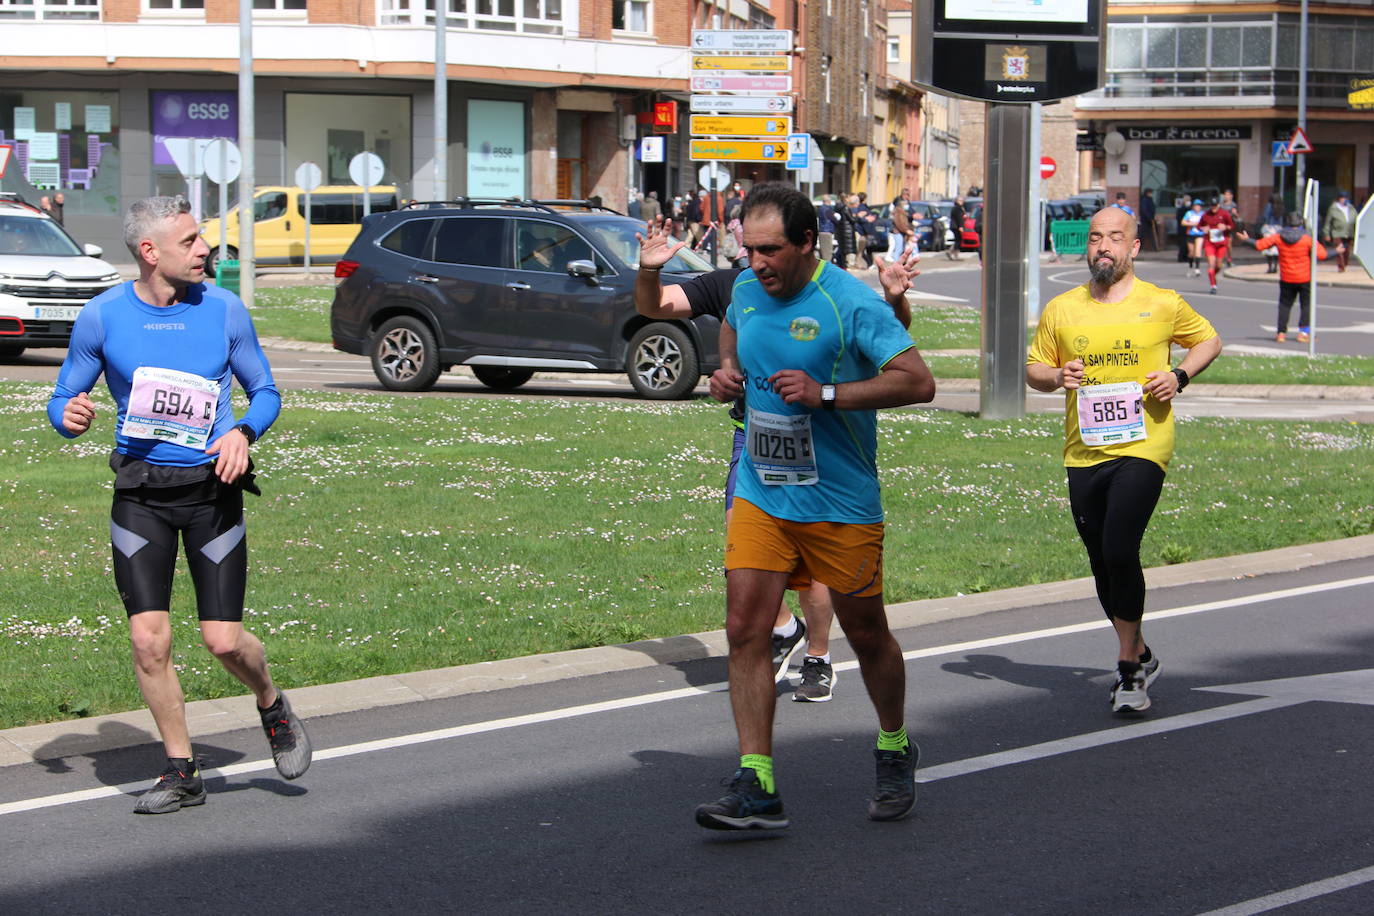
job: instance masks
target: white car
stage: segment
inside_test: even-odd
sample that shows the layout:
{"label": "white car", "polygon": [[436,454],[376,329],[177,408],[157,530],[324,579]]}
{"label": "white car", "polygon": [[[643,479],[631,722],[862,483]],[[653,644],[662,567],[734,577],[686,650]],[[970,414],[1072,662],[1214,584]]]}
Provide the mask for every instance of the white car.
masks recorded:
{"label": "white car", "polygon": [[14,358],[28,348],[68,347],[74,322],[85,304],[92,298],[120,282],[120,275],[112,265],[101,259],[102,249],[92,244],[80,245],[58,224],[41,211],[15,199],[0,199],[0,359]]}

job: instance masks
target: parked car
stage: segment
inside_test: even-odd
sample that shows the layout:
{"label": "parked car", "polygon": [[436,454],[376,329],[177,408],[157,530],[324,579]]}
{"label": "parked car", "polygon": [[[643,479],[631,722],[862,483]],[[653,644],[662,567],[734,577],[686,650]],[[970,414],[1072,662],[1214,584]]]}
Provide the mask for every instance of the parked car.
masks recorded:
{"label": "parked car", "polygon": [[982,217],[983,201],[982,197],[970,197],[965,199],[965,212],[964,225],[959,231],[959,243],[961,251],[977,251],[981,246],[981,241],[978,229]]}
{"label": "parked car", "polygon": [[[370,355],[377,379],[392,390],[430,390],[441,373],[456,365],[468,366],[483,384],[502,391],[517,388],[539,371],[625,373],[640,396],[656,399],[684,398],[703,375],[718,368],[719,321],[710,315],[682,321],[655,321],[637,314],[633,302],[642,222],[580,201],[463,199],[447,202],[413,204],[399,211],[371,215],[335,270],[338,282],[331,312],[333,347],[345,352]],[[662,269],[661,282],[672,285],[712,269],[708,261],[683,248]]]}
{"label": "parked car", "polygon": [[28,348],[68,347],[74,322],[88,301],[121,281],[118,271],[101,257],[103,250],[97,245],[77,243],[64,228],[38,209],[12,197],[0,198],[0,358],[15,358]]}
{"label": "parked car", "polygon": [[946,222],[937,203],[929,201],[913,201],[910,206],[912,224],[919,250],[940,251],[946,247]]}
{"label": "parked car", "polygon": [[[304,263],[305,245],[305,192],[298,187],[259,187],[253,196],[255,262],[264,265],[291,265]],[[310,247],[312,263],[332,263],[342,256],[359,233],[364,213],[364,192],[360,186],[320,186],[310,193]],[[202,221],[200,232],[212,249],[206,265],[207,276],[214,277],[218,268],[221,219],[215,218]],[[398,205],[396,189],[390,185],[371,188],[367,203],[370,213],[394,211]],[[233,208],[225,224],[226,260],[238,260],[240,244],[239,212]]]}
{"label": "parked car", "polygon": [[1097,212],[1106,206],[1105,192],[1089,191],[1071,195],[1067,199],[1076,202],[1081,209],[1082,214],[1081,218],[1090,218]]}

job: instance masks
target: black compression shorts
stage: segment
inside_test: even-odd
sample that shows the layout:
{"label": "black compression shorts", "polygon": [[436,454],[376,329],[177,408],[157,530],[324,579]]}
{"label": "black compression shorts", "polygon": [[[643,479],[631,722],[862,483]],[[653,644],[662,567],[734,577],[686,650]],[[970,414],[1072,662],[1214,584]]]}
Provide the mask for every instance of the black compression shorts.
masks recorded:
{"label": "black compression shorts", "polygon": [[178,548],[178,533],[183,542],[196,594],[199,620],[242,621],[247,569],[247,549],[241,489],[237,486],[221,486],[213,479],[205,484],[173,488],[116,489],[111,515],[111,537],[116,585],[129,615],[151,610],[170,610],[171,589]]}

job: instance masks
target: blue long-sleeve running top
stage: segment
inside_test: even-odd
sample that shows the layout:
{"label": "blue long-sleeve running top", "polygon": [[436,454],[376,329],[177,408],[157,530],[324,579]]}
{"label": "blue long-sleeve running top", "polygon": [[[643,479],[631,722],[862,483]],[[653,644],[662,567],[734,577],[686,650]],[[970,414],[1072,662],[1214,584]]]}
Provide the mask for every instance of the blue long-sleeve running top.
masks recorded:
{"label": "blue long-sleeve running top", "polygon": [[[204,449],[238,424],[246,424],[260,437],[279,416],[281,399],[246,307],[237,296],[217,286],[199,283],[188,288],[183,300],[170,307],[152,306],[139,298],[131,281],[99,294],[84,307],[75,324],[67,356],[48,405],[49,421],[62,436],[75,438],[61,423],[66,401],[82,392],[89,392],[102,374],[117,405],[115,436],[118,452],[159,465],[189,467],[213,461]],[[249,397],[250,407],[242,419],[234,419],[231,402],[232,380],[236,378]]]}

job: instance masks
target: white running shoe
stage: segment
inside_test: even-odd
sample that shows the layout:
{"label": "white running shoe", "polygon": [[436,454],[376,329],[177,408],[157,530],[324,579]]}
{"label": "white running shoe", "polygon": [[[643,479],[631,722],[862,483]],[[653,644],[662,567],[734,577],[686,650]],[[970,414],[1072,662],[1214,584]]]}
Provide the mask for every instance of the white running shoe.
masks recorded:
{"label": "white running shoe", "polygon": [[1112,712],[1119,714],[1132,714],[1142,712],[1149,708],[1150,702],[1147,691],[1148,681],[1143,666],[1137,663],[1119,662],[1117,681],[1111,692]]}

